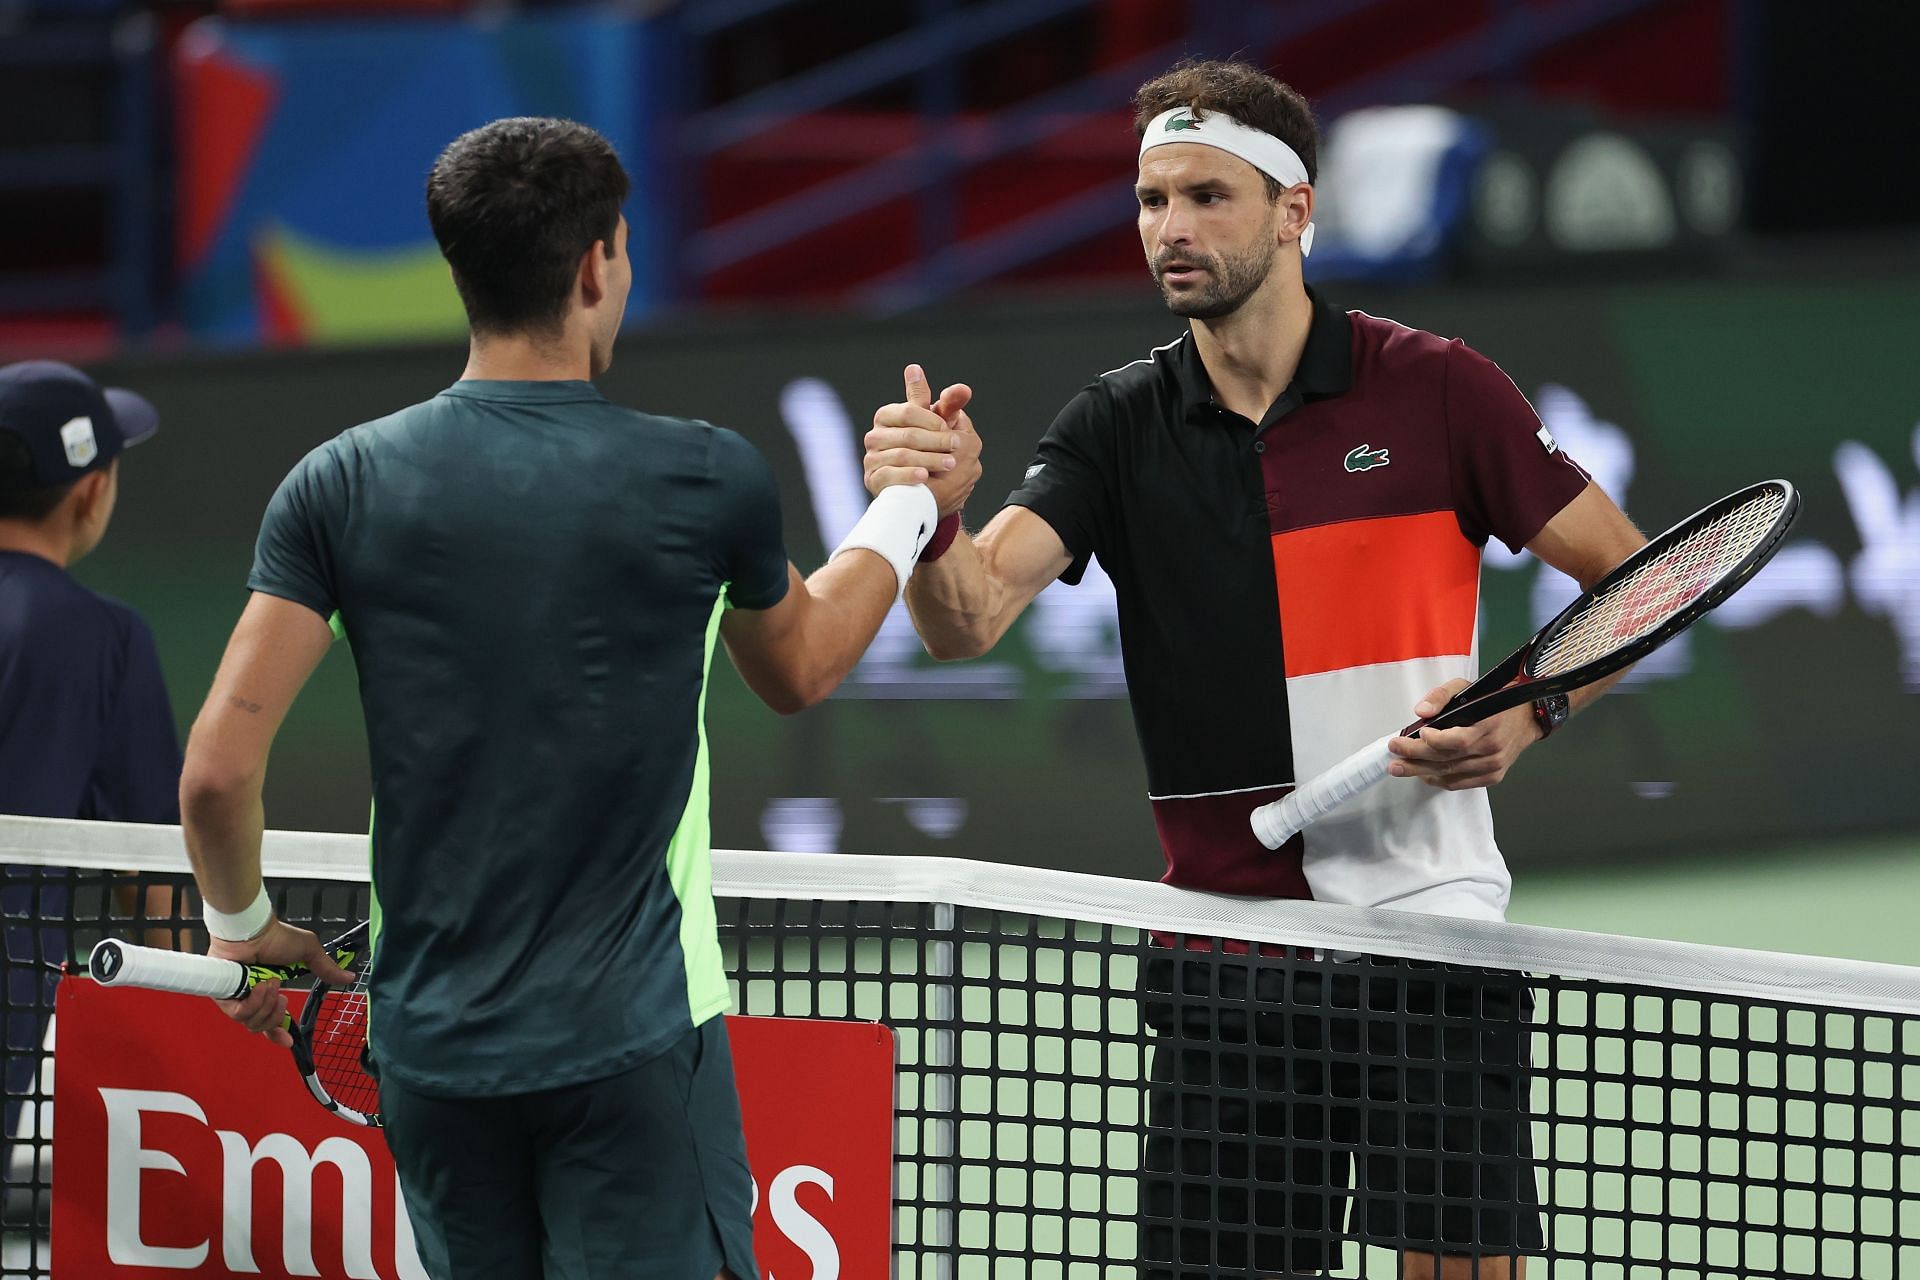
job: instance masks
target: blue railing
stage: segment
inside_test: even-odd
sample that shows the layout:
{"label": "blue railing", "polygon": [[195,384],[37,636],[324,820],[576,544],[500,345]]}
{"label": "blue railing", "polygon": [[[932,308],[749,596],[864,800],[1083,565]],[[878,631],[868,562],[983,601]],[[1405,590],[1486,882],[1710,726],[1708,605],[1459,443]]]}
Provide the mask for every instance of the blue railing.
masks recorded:
{"label": "blue railing", "polygon": [[[1136,85],[1210,37],[1227,52],[1272,45],[1381,2],[1286,7],[1235,0],[1195,6],[1207,19],[1187,25],[1175,39],[1152,51],[1082,77],[979,121],[956,121],[959,58],[1069,14],[1099,7],[1088,0],[1005,0],[960,12],[947,0],[920,0],[916,26],[719,108],[696,112],[683,125],[682,160],[693,173],[723,149],[908,77],[915,78],[920,142],[897,153],[690,235],[694,288],[706,276],[904,196],[919,194],[919,255],[913,264],[867,286],[861,300],[887,310],[915,306],[1067,246],[1127,218],[1129,180],[1093,193],[1072,194],[1014,225],[956,245],[947,190],[968,170],[1066,132],[1094,117],[1110,118]],[[802,0],[737,0],[733,3],[690,6],[681,30],[695,45],[741,23],[797,4]],[[700,62],[697,46],[686,61]]]}
{"label": "blue railing", "polygon": [[[1186,53],[1262,58],[1263,52],[1376,6],[1383,0],[1284,6],[1252,0],[1211,0],[1193,5],[1184,26],[1160,48],[1084,76],[994,115],[957,121],[955,67],[960,57],[1097,4],[1084,0],[1005,0],[959,12],[948,0],[920,0],[918,25],[728,104],[690,114],[681,130],[681,160],[695,174],[725,149],[904,79],[916,79],[917,141],[895,153],[707,227],[695,212],[689,223],[691,279],[682,283],[694,294],[707,277],[892,201],[918,195],[920,235],[915,260],[865,285],[856,301],[887,312],[911,308],[1032,263],[1131,220],[1131,174],[1059,197],[1025,217],[960,241],[953,234],[953,205],[947,194],[968,170],[1064,133],[1096,116],[1109,119],[1138,83]],[[1437,98],[1479,77],[1520,69],[1540,53],[1624,16],[1669,0],[1564,0],[1546,8],[1509,2],[1478,28],[1323,96],[1315,106],[1324,119],[1363,105]],[[686,62],[697,66],[704,42],[749,20],[795,6],[804,0],[711,0],[687,7],[680,30],[691,45]]]}

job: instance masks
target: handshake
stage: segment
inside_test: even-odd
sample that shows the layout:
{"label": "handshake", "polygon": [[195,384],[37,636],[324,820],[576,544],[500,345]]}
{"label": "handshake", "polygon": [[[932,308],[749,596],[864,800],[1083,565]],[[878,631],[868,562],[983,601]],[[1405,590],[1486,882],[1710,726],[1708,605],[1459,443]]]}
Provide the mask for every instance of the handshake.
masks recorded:
{"label": "handshake", "polygon": [[922,368],[915,363],[904,370],[906,402],[883,405],[874,415],[873,426],[865,437],[864,484],[869,493],[876,496],[888,486],[926,484],[934,495],[942,518],[959,514],[982,472],[980,460],[982,445],[965,410],[972,393],[966,384],[950,385],[934,400]]}

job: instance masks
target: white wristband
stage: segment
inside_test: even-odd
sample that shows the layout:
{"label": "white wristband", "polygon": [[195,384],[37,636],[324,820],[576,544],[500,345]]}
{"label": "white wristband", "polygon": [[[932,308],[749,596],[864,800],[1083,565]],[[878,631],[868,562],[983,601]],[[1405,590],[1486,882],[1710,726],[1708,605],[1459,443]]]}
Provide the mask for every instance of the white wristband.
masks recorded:
{"label": "white wristband", "polygon": [[215,939],[231,942],[249,941],[264,932],[273,919],[273,911],[267,891],[263,883],[255,900],[245,909],[236,913],[223,912],[203,902],[203,919],[209,934]]}
{"label": "white wristband", "polygon": [[891,486],[882,490],[831,556],[830,560],[851,549],[862,548],[878,553],[893,567],[897,578],[897,595],[903,592],[920,552],[934,533],[939,521],[938,505],[927,485]]}

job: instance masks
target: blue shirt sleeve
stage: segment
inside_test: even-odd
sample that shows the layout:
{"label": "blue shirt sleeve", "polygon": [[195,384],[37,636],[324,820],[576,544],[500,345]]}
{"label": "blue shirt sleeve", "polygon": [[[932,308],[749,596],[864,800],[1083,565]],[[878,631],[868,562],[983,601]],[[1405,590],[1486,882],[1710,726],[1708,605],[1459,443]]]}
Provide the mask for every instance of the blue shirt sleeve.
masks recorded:
{"label": "blue shirt sleeve", "polygon": [[112,693],[95,769],[89,787],[87,816],[114,821],[170,824],[179,822],[178,790],[183,757],[153,637],[145,622],[129,611],[126,622],[120,680]]}
{"label": "blue shirt sleeve", "polygon": [[713,447],[714,475],[718,487],[720,508],[715,526],[719,537],[720,573],[727,584],[726,595],[731,607],[765,610],[782,601],[789,587],[789,563],[783,540],[781,511],[777,486],[771,468],[756,448],[735,432],[716,427]]}
{"label": "blue shirt sleeve", "polygon": [[302,604],[329,620],[339,607],[332,549],[344,519],[346,488],[334,441],[313,450],[289,473],[270,500],[258,536],[253,567],[246,582],[250,589]]}

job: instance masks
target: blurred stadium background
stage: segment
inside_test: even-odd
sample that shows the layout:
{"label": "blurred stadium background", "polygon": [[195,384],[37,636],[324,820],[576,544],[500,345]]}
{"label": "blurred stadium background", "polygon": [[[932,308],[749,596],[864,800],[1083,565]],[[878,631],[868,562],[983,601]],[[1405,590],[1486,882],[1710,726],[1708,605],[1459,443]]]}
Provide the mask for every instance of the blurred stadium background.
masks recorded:
{"label": "blurred stadium background", "polygon": [[[1322,116],[1321,237],[1307,274],[1337,301],[1466,340],[1507,369],[1565,444],[1648,529],[1661,528],[1734,485],[1778,474],[1803,486],[1808,505],[1794,542],[1759,582],[1523,766],[1494,800],[1520,920],[1911,963],[1919,959],[1906,911],[1920,885],[1920,794],[1912,751],[1920,688],[1920,178],[1908,62],[1920,25],[1913,7],[1725,0],[1291,0],[714,0],[606,5],[402,0],[0,0],[0,354],[67,358],[156,402],[167,429],[126,465],[116,527],[79,576],[139,607],[154,625],[184,733],[240,606],[259,513],[288,466],[334,432],[432,394],[459,374],[462,317],[423,218],[422,181],[434,154],[459,131],[506,114],[567,114],[605,131],[633,171],[635,294],[608,391],[617,401],[734,426],[769,455],[781,479],[790,552],[811,568],[860,510],[859,435],[909,359],[974,388],[988,471],[968,514],[987,520],[1057,408],[1090,378],[1179,333],[1143,278],[1132,220],[1131,88],[1184,54],[1246,56],[1308,93]],[[942,854],[1149,878],[1161,868],[1123,692],[1109,586],[1093,573],[1081,588],[1052,587],[991,658],[949,667],[927,661],[901,614],[831,704],[790,721],[765,713],[721,662],[710,703],[717,845]],[[299,703],[268,782],[272,826],[340,831],[365,822],[369,783],[351,659],[343,647]],[[1564,579],[1491,548],[1483,645],[1504,652],[1572,592]]]}

